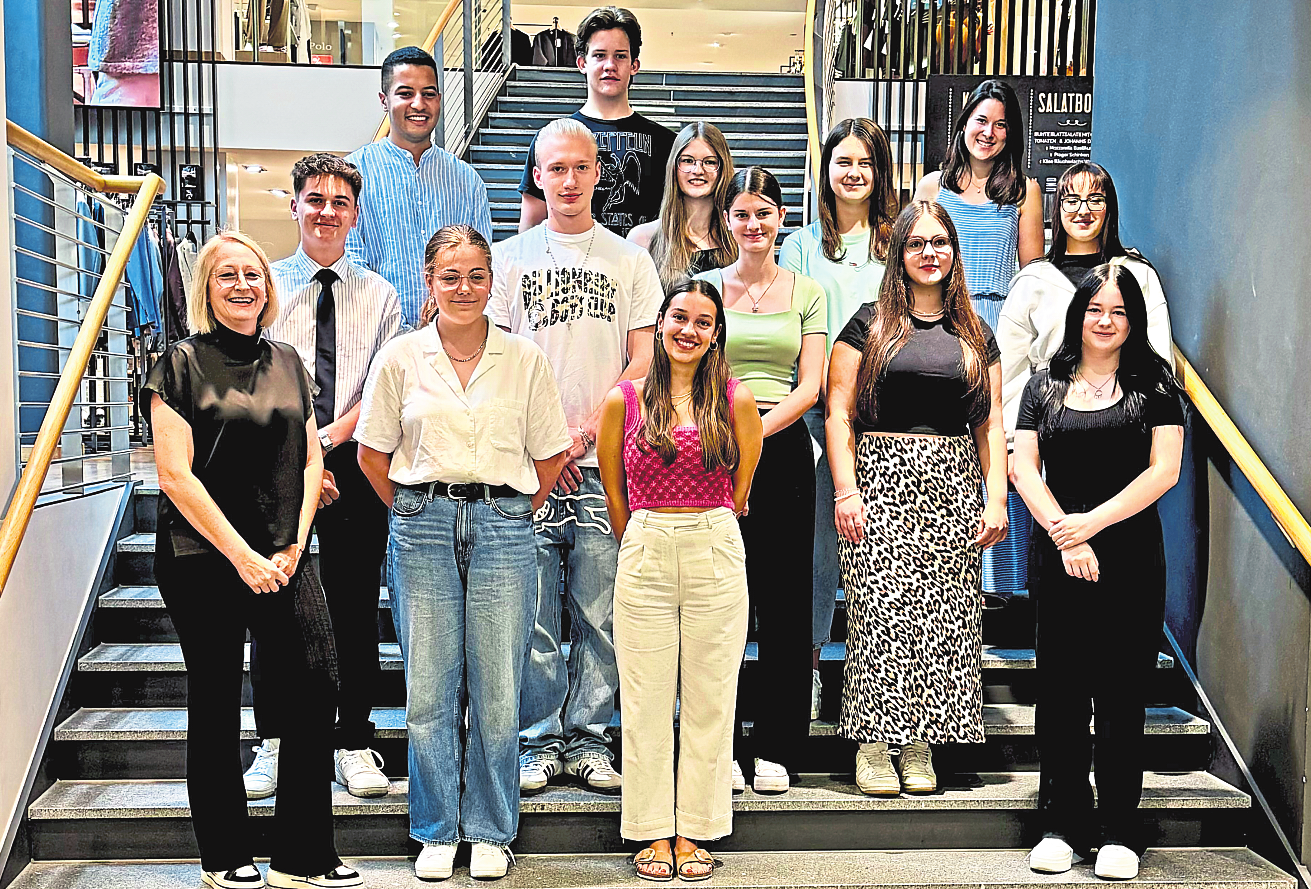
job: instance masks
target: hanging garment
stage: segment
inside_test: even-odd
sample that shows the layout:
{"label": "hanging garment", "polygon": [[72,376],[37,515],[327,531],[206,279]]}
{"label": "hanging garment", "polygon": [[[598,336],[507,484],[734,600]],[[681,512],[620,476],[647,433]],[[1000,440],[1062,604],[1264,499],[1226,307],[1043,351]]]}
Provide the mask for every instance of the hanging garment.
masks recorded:
{"label": "hanging garment", "polygon": [[533,65],[544,67],[576,67],[575,40],[573,33],[557,28],[548,28],[538,33],[532,42]]}
{"label": "hanging garment", "polygon": [[129,256],[126,268],[126,275],[132,302],[131,306],[136,315],[135,333],[139,336],[147,327],[158,327],[160,323],[159,303],[164,287],[159,244],[153,231],[147,227],[141,232]]}
{"label": "hanging garment", "polygon": [[79,282],[79,294],[87,298],[92,297],[102,275],[105,263],[103,226],[104,220],[104,211],[98,202],[93,204],[84,198],[79,198],[77,205],[78,220],[77,224],[78,246]]}

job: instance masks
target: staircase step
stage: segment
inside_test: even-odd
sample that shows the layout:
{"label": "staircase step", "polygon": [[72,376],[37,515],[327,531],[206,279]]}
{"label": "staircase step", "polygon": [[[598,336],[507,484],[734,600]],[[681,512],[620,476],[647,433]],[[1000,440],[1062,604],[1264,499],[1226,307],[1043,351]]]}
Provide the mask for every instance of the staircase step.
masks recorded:
{"label": "staircase step", "polygon": [[[704,100],[713,101],[735,96],[745,101],[760,101],[767,102],[788,101],[804,105],[804,90],[773,89],[765,87],[754,87],[711,85],[680,85],[662,86],[633,86],[629,93],[630,102],[635,106],[656,102],[696,103]],[[555,98],[568,97],[580,107],[586,100],[587,92],[585,83],[581,77],[577,81],[559,82],[545,82],[509,81],[505,95],[513,98],[550,96]]]}
{"label": "staircase step", "polygon": [[[709,120],[726,133],[730,130],[752,129],[780,134],[804,134],[806,130],[805,117],[732,116],[717,119],[692,111],[680,114],[651,114],[645,115],[655,122],[675,132],[687,124],[699,120]],[[565,115],[551,113],[547,111],[516,113],[495,111],[487,116],[488,126],[499,127],[539,129],[551,120],[563,116],[576,110],[576,106],[570,108]]]}
{"label": "staircase step", "polygon": [[[745,150],[733,151],[734,166],[762,165],[770,168],[777,167],[803,167],[806,154],[805,150]],[[521,168],[527,157],[527,144],[522,146],[514,145],[476,145],[471,148],[467,160],[476,165],[487,163],[498,164],[517,163]]]}
{"label": "staircase step", "polygon": [[[99,607],[104,608],[141,610],[164,609],[165,607],[158,586],[148,585],[120,586],[103,593],[99,598]],[[386,587],[380,587],[379,596],[379,609],[390,609],[389,592]]]}
{"label": "staircase step", "polygon": [[[79,743],[87,742],[170,741],[184,740],[187,735],[187,711],[183,708],[84,708],[75,712],[55,730],[54,740],[58,742]],[[1031,705],[989,705],[983,707],[985,731],[988,736],[1033,736],[1035,707]],[[1208,735],[1211,727],[1207,721],[1178,708],[1150,708],[1147,714],[1145,735]],[[408,736],[404,708],[374,708],[371,717],[376,726],[376,737],[386,739],[404,739]],[[258,740],[251,708],[242,708],[241,739]],[[836,736],[836,724],[814,720],[811,724],[811,735],[815,737]]]}
{"label": "staircase step", "polygon": [[[185,672],[180,645],[173,643],[100,643],[78,660],[78,672]],[[1036,667],[1036,661],[1033,649],[1004,649],[985,646],[982,653],[982,667],[986,670],[1031,670]],[[403,670],[399,647],[397,643],[379,643],[382,670]],[[828,643],[821,652],[821,662],[845,661],[846,643]],[[745,659],[749,664],[757,659],[757,643],[749,642],[746,647]],[[1162,653],[1158,657],[1158,668],[1169,669],[1175,665],[1172,656]],[[247,668],[249,648],[247,643]]]}
{"label": "staircase step", "polygon": [[[696,115],[697,119],[722,117],[730,119],[739,117],[782,118],[805,118],[805,102],[767,101],[733,101],[696,99],[687,101],[645,100],[635,98],[630,102],[634,110],[648,118]],[[519,96],[499,97],[493,106],[496,113],[519,114],[543,114],[555,116],[569,116],[579,109],[579,101],[572,96]]]}
{"label": "staircase step", "polygon": [[[1035,874],[1029,869],[1026,850],[945,850],[880,852],[784,852],[724,853],[711,885],[724,889],[810,889],[816,887],[851,889],[922,889],[929,885],[1005,889],[1020,886],[1104,885],[1085,864],[1063,874]],[[1295,879],[1249,849],[1184,849],[1152,848],[1143,857],[1137,883],[1157,889],[1293,889]],[[157,862],[34,862],[21,873],[10,889],[101,889],[106,886],[132,886],[136,889],[176,889],[197,884],[198,860]],[[519,855],[508,876],[494,885],[502,889],[626,889],[647,884],[636,877],[628,854]],[[348,863],[362,874],[368,887],[413,886],[413,862],[409,858],[349,858]],[[453,889],[470,889],[488,884],[471,879],[462,865],[453,877],[439,885]]]}
{"label": "staircase step", "polygon": [[[497,181],[485,181],[487,188],[489,202],[518,204],[521,200],[521,196],[518,190],[518,179]],[[785,206],[794,209],[800,207],[804,197],[801,186],[792,187],[784,185],[781,189]]]}
{"label": "staircase step", "polygon": [[[689,85],[768,86],[784,89],[804,89],[804,78],[798,75],[792,75],[750,72],[697,72],[675,71],[662,72],[644,69],[633,77],[632,87],[638,87],[657,85]],[[518,82],[557,82],[582,81],[583,75],[574,69],[521,67],[516,69],[513,79]]]}
{"label": "staircase step", "polygon": [[[788,134],[735,132],[721,127],[732,151],[778,150],[805,151],[805,135]],[[518,128],[487,126],[479,130],[479,145],[520,145],[526,148],[538,130],[533,128]],[[732,121],[726,121],[725,126],[731,125]]]}
{"label": "staircase step", "polygon": [[[483,179],[489,186],[495,183],[512,183],[517,187],[524,169],[523,163],[479,163],[476,168]],[[805,170],[798,168],[779,167],[771,170],[783,188],[801,189]]]}

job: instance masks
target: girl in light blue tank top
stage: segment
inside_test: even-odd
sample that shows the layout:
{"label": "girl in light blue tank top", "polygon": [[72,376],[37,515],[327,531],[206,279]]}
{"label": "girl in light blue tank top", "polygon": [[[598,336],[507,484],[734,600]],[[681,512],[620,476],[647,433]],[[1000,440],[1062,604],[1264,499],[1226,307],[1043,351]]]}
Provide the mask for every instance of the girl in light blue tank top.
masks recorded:
{"label": "girl in light blue tank top", "polygon": [[[1024,124],[1015,91],[1002,80],[984,80],[969,94],[955,123],[941,174],[935,183],[926,177],[915,197],[938,202],[947,211],[957,231],[966,278],[975,312],[995,331],[1011,281],[1020,265],[1021,241],[1025,242],[1026,261],[1042,254],[1042,209],[1038,190],[1025,175],[1023,160]],[[1028,541],[1032,521],[1020,497],[1012,490],[1008,498],[1009,537],[983,553],[983,590],[1007,601],[1013,592],[1027,588]],[[962,193],[968,191],[983,203],[968,202]]]}

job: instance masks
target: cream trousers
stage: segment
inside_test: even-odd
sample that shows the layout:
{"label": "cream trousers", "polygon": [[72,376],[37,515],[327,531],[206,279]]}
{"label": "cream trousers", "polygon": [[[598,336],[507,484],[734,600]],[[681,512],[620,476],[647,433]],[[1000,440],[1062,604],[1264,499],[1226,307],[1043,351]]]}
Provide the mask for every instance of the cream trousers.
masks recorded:
{"label": "cream trousers", "polygon": [[[743,543],[735,516],[725,507],[701,513],[662,513],[639,509],[631,515],[621,544],[614,593],[614,637],[620,680],[623,763],[621,835],[630,840],[653,840],[678,835],[697,840],[713,840],[732,833],[732,738],[738,673],[744,653],[749,612]],[[674,726],[676,699],[679,707],[679,758],[674,766]]]}

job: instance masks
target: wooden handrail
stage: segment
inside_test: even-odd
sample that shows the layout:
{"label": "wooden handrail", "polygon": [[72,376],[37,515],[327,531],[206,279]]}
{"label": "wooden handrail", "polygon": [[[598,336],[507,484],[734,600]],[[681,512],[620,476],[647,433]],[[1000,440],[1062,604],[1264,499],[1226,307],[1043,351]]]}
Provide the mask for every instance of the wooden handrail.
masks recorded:
{"label": "wooden handrail", "polygon": [[[441,32],[455,12],[462,4],[463,0],[448,0],[447,4],[440,16],[421,45],[424,50],[431,53]],[[385,113],[383,119],[375,134],[374,142],[387,138],[390,132],[390,118]],[[442,60],[438,59],[437,64],[442,66]]]}
{"label": "wooden handrail", "polygon": [[12,501],[0,527],[0,592],[2,596],[56,448],[130,255],[145,224],[153,199],[164,189],[164,181],[154,173],[143,177],[104,176],[90,169],[12,122],[8,122],[7,133],[10,145],[90,188],[101,192],[136,193],[136,198],[111,253],[68,356],[33,446],[27,466],[23,469]]}
{"label": "wooden handrail", "polygon": [[1278,527],[1307,562],[1311,564],[1311,526],[1264,464],[1176,344],[1174,350],[1177,373],[1186,394],[1266,505]]}
{"label": "wooden handrail", "polygon": [[818,109],[816,103],[817,65],[820,60],[816,58],[815,37],[814,27],[816,10],[816,0],[807,0],[803,28],[803,84],[805,92],[805,110],[807,125],[807,144],[809,152],[809,160],[808,171],[811,175],[812,186],[818,190],[821,172],[818,168],[820,157],[819,145],[820,141]]}

